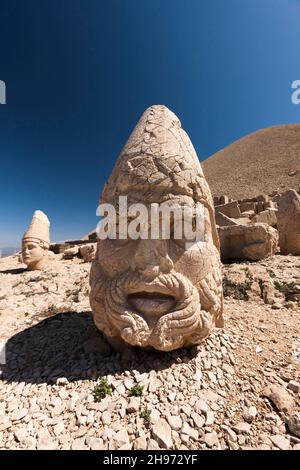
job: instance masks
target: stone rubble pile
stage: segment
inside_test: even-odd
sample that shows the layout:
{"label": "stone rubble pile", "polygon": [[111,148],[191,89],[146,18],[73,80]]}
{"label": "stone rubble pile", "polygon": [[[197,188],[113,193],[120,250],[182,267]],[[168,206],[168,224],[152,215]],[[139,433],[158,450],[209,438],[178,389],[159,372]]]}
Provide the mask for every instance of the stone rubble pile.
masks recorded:
{"label": "stone rubble pile", "polygon": [[228,196],[214,197],[215,214],[221,248],[221,257],[223,261],[236,259],[256,261],[274,255],[279,249],[282,254],[300,255],[300,195],[294,190],[289,190],[283,194],[261,195],[255,198],[239,200],[231,200]]}

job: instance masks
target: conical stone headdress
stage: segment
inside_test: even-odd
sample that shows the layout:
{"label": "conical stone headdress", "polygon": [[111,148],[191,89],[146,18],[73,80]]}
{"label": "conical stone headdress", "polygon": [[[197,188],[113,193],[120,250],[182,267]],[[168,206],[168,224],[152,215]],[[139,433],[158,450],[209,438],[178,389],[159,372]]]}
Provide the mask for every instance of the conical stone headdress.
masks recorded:
{"label": "conical stone headdress", "polygon": [[181,197],[192,197],[196,203],[200,202],[208,209],[213,242],[219,250],[219,241],[216,229],[213,199],[194,148],[186,132],[182,129],[181,124],[176,115],[163,105],[155,105],[146,109],[131,134],[120,154],[111,175],[106,184],[102,193],[101,202],[113,204],[116,209],[120,195],[127,194],[131,202],[141,202],[141,193],[146,203],[157,202],[156,197],[158,193],[167,199],[171,195],[177,195]]}
{"label": "conical stone headdress", "polygon": [[31,222],[28,228],[23,237],[23,240],[27,240],[29,239],[42,241],[46,245],[48,249],[50,245],[50,223],[48,218],[45,213],[39,210],[36,210],[33,215]]}

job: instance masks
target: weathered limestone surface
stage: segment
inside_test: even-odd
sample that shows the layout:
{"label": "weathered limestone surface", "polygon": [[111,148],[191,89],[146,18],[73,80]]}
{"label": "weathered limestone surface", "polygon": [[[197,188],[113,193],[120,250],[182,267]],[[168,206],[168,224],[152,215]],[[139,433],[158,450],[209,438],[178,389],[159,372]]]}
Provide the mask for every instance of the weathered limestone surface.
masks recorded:
{"label": "weathered limestone surface", "polygon": [[38,210],[34,212],[34,213],[29,227],[25,233],[22,240],[22,258],[24,262],[30,270],[41,270],[47,265],[50,242],[50,223],[48,217],[42,211]]}
{"label": "weathered limestone surface", "polygon": [[234,219],[231,218],[227,216],[221,212],[216,212],[215,217],[217,226],[221,226],[238,225],[238,222]]}
{"label": "weathered limestone surface", "polygon": [[277,216],[278,221],[279,241],[280,249],[282,254],[287,254],[300,255],[300,197],[295,190],[290,190],[285,193],[282,196],[279,200],[279,206]]}
{"label": "weathered limestone surface", "polygon": [[79,252],[81,257],[83,258],[84,262],[91,262],[94,258],[96,250],[96,243],[89,243],[91,244],[84,245],[79,248]]}
{"label": "weathered limestone surface", "polygon": [[[275,253],[276,249],[278,234],[276,233],[277,223],[277,202],[269,201],[270,197],[266,195],[261,195],[254,198],[234,201],[224,204],[220,204],[215,207],[215,217],[220,239],[221,251],[221,256],[222,260],[237,259],[243,259],[258,260]],[[258,224],[266,225],[270,228],[254,228]],[[220,202],[220,199],[215,198],[215,202]],[[237,228],[230,229],[229,226]],[[227,200],[224,196],[223,201]],[[245,225],[247,228],[240,227]]]}
{"label": "weathered limestone surface", "polygon": [[148,206],[152,203],[161,203],[186,205],[194,210],[197,202],[204,206],[204,238],[202,242],[193,244],[188,250],[184,240],[148,239],[98,240],[97,252],[92,264],[90,279],[91,291],[90,299],[95,323],[115,347],[123,347],[128,345],[167,351],[198,343],[209,334],[214,325],[223,326],[222,308],[223,302],[221,269],[219,253],[219,244],[212,197],[194,149],[178,118],[164,106],[151,106],[145,111],[122,151],[102,194],[101,202],[113,204],[118,209],[119,195],[128,197],[128,206],[133,203],[142,203]]}
{"label": "weathered limestone surface", "polygon": [[221,195],[219,199],[218,197],[219,201],[219,204],[225,204],[229,203],[229,197],[225,195],[222,196]]}
{"label": "weathered limestone surface", "polygon": [[253,223],[266,223],[271,226],[274,227],[277,225],[277,209],[267,209],[269,210],[262,211],[251,219]]}
{"label": "weathered limestone surface", "polygon": [[241,217],[241,212],[237,201],[233,201],[226,204],[223,204],[215,207],[215,211],[216,213],[221,212],[225,215],[231,218],[237,218]]}
{"label": "weathered limestone surface", "polygon": [[239,203],[240,212],[244,213],[243,212],[253,211],[255,213],[257,210],[257,203],[255,202],[243,202]]}
{"label": "weathered limestone surface", "polygon": [[221,247],[221,260],[238,259],[260,260],[276,253],[277,248],[278,238],[278,234],[276,230],[266,224],[259,223],[255,224],[221,227],[218,229]]}

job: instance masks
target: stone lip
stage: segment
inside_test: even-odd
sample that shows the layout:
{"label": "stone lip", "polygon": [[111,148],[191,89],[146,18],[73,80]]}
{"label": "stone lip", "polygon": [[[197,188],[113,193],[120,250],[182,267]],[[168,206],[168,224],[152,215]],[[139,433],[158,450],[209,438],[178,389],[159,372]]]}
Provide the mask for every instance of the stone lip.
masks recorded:
{"label": "stone lip", "polygon": [[133,307],[139,315],[140,314],[145,319],[149,326],[154,324],[157,320],[159,318],[164,315],[169,313],[175,309],[176,305],[176,301],[174,297],[167,295],[160,294],[156,293],[151,294],[143,292],[134,294],[130,294],[127,298],[129,305]]}

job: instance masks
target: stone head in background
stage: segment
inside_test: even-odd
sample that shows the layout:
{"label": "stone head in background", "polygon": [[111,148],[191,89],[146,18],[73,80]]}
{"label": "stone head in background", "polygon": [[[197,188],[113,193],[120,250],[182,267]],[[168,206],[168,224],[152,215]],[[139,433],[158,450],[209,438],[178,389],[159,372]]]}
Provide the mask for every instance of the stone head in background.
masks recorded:
{"label": "stone head in background", "polygon": [[90,299],[95,323],[100,330],[104,332],[110,343],[118,348],[128,345],[167,351],[200,343],[209,333],[214,325],[223,326],[223,301],[221,267],[219,253],[219,242],[215,224],[213,200],[191,141],[183,129],[177,117],[165,106],[158,105],[148,108],[143,114],[122,151],[102,194],[101,203],[112,204],[120,213],[120,196],[127,196],[127,206],[139,203],[149,206],[153,204],[177,204],[194,209],[198,202],[203,208],[203,241],[193,243],[187,248],[186,240],[171,238],[125,239],[102,239],[98,241],[96,255],[92,265],[90,277],[91,292]]}
{"label": "stone head in background", "polygon": [[22,241],[22,258],[24,262],[30,270],[39,270],[44,268],[48,260],[48,252],[50,244],[50,223],[47,216],[42,211],[38,210],[33,213],[32,220],[28,229],[24,235]]}

